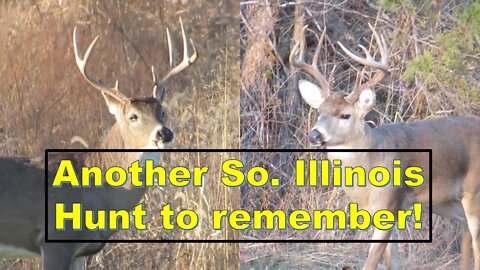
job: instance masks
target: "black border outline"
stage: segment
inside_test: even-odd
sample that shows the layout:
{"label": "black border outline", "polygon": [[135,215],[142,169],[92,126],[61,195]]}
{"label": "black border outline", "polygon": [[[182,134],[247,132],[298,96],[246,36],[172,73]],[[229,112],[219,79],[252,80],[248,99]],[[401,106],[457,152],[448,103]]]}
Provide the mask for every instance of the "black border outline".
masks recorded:
{"label": "black border outline", "polygon": [[[329,149],[237,149],[45,149],[45,240],[46,243],[432,243],[433,228],[432,223],[433,214],[432,209],[432,149]],[[384,240],[365,240],[361,239],[357,240],[350,239],[344,240],[320,240],[298,239],[285,240],[277,239],[268,240],[268,239],[251,240],[241,239],[234,240],[228,239],[215,239],[211,240],[199,239],[187,239],[183,240],[179,239],[168,240],[152,239],[136,239],[138,240],[128,239],[122,240],[118,239],[96,240],[65,240],[67,239],[56,240],[48,239],[48,168],[48,154],[51,152],[161,152],[190,152],[194,153],[207,152],[221,153],[222,152],[244,153],[257,152],[290,152],[288,153],[299,152],[305,153],[318,152],[324,153],[333,152],[420,152],[429,153],[429,239],[411,240],[396,239]]]}

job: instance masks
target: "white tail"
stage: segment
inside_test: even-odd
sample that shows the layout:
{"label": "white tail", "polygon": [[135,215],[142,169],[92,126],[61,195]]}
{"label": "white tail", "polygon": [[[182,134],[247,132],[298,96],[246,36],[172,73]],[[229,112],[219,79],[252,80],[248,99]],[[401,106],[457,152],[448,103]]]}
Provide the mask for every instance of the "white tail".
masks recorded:
{"label": "white tail", "polygon": [[[0,257],[42,256],[44,270],[84,268],[84,257],[97,253],[105,245],[101,243],[45,243],[45,210],[44,169],[31,163],[30,159],[18,158],[0,157],[0,217]],[[79,48],[76,29],[73,33],[73,40],[76,62],[81,73],[90,84],[102,93],[109,110],[117,120],[101,144],[102,149],[160,149],[173,140],[173,132],[165,125],[162,104],[166,85],[173,76],[184,70],[197,59],[197,52],[194,43],[190,40],[193,52],[190,56],[187,39],[181,20],[180,21],[183,39],[183,61],[175,67],[170,35],[167,28],[170,62],[170,71],[159,81],[152,67],[154,84],[152,97],[128,98],[119,91],[118,81],[113,89],[88,73],[86,68],[98,37],[90,45],[83,57]],[[146,188],[133,188],[127,184],[119,188],[106,187],[98,189],[89,189],[81,192],[66,185],[60,189],[49,189],[49,196],[68,205],[74,202],[87,204],[90,210],[131,209],[141,200],[146,191]],[[158,153],[123,153],[99,153],[63,154],[56,156],[57,159],[64,158],[75,160],[75,166],[98,166],[104,169],[114,166],[128,167],[133,161],[147,159],[159,160]],[[93,239],[100,240],[109,238],[116,231],[69,231],[59,232],[54,229],[54,220],[49,219],[49,239]],[[55,165],[57,161],[49,160],[50,164]],[[54,208],[49,208],[49,214],[54,212]]]}
{"label": "white tail", "polygon": [[[339,93],[331,92],[332,74],[328,80],[319,71],[317,66],[319,51],[325,32],[322,35],[311,65],[304,63],[305,40],[304,33],[307,27],[303,28],[301,41],[295,45],[290,55],[291,64],[310,74],[316,81],[319,86],[305,80],[300,80],[298,84],[301,95],[310,106],[318,110],[319,115],[317,121],[309,134],[309,138],[312,144],[330,149],[340,148],[345,149],[365,148],[370,149],[432,149],[433,155],[432,181],[433,189],[433,211],[438,214],[459,220],[464,224],[466,235],[464,242],[472,239],[475,269],[480,270],[480,117],[447,117],[438,119],[383,125],[373,129],[366,124],[364,117],[375,105],[375,94],[372,88],[384,78],[388,71],[388,51],[386,42],[370,25],[382,58],[377,63],[365,47],[360,46],[367,56],[362,58],[347,50],[343,45],[339,44],[343,51],[354,60],[366,66],[374,68],[378,71],[368,82],[361,84],[362,78],[358,75],[354,90],[346,97]],[[414,198],[416,202],[428,203],[428,182],[423,187],[412,189],[401,189],[390,186],[381,188],[370,186],[365,188],[353,187],[344,189],[350,199],[371,212],[381,209],[387,209],[394,212],[407,206],[412,202],[406,198]],[[375,166],[381,166],[393,170],[392,160],[397,159],[402,160],[403,167],[416,165],[426,169],[425,179],[428,179],[428,160],[424,155],[409,153],[384,153],[380,155],[373,153],[336,153],[332,152],[327,154],[329,159],[341,159],[343,166],[363,166],[366,170]],[[373,243],[363,269],[376,269],[383,254],[389,269],[398,269],[395,244]],[[392,231],[374,230],[373,239],[387,240],[391,238]],[[470,258],[463,256],[462,262],[465,269],[470,268]],[[468,231],[473,238],[468,237]],[[469,253],[464,249],[463,254]]]}

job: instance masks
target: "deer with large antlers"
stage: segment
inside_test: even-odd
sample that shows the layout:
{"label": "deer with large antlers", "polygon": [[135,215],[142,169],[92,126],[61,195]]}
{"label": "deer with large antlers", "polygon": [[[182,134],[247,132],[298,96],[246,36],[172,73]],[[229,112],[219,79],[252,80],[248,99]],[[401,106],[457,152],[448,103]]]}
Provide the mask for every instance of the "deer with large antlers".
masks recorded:
{"label": "deer with large antlers", "polygon": [[[381,61],[376,61],[366,48],[360,45],[366,56],[362,58],[348,50],[339,42],[340,48],[351,58],[364,66],[373,68],[376,72],[372,78],[364,83],[358,73],[354,89],[348,96],[332,91],[333,71],[328,78],[319,71],[318,64],[321,46],[325,39],[325,31],[322,33],[311,64],[306,63],[305,58],[306,43],[305,38],[306,25],[302,30],[300,41],[296,43],[290,54],[290,63],[314,78],[319,86],[306,80],[299,80],[298,85],[302,97],[309,106],[318,110],[318,118],[308,136],[311,143],[315,146],[322,146],[328,149],[432,149],[432,184],[433,188],[432,207],[434,213],[459,220],[464,224],[464,232],[463,254],[468,254],[466,247],[470,248],[470,239],[473,247],[475,269],[480,270],[480,118],[475,116],[467,117],[447,117],[436,119],[416,121],[408,123],[384,124],[374,129],[365,123],[364,117],[375,105],[375,92],[371,89],[385,77],[389,69],[389,61],[387,44],[384,38],[377,33],[373,27],[369,24],[381,55]],[[410,206],[412,202],[428,203],[429,186],[427,181],[422,187],[414,188],[386,186],[381,188],[372,186],[362,187],[343,187],[350,200],[359,204],[371,213],[381,209],[387,209],[393,212]],[[402,161],[402,166],[419,166],[425,170],[424,178],[429,180],[428,165],[428,157],[419,153],[328,152],[329,160],[340,159],[343,166],[361,166],[367,170],[375,166],[382,166],[392,171],[392,161],[397,159]],[[377,242],[371,244],[363,269],[376,269],[383,255],[386,264],[389,269],[399,269],[396,247],[394,243]],[[392,231],[375,229],[372,240],[391,240]],[[471,268],[469,255],[463,255],[462,264],[465,269]]]}
{"label": "deer with large antlers", "polygon": [[[50,232],[45,232],[45,210],[44,169],[32,164],[25,158],[17,158],[1,157],[0,162],[0,253],[0,257],[9,257],[42,256],[43,269],[48,270],[83,269],[85,265],[85,257],[99,252],[105,244],[101,243],[48,243],[44,241],[46,233],[50,239],[105,240],[117,232],[113,230],[83,231],[56,231],[53,217],[48,219]],[[114,115],[116,122],[101,144],[102,149],[160,149],[173,140],[173,133],[165,124],[162,103],[167,83],[175,76],[197,60],[197,51],[192,39],[188,42],[183,25],[180,19],[183,42],[183,61],[176,66],[174,59],[171,38],[167,28],[167,37],[171,70],[159,81],[152,66],[154,84],[152,97],[128,98],[119,91],[118,81],[113,88],[108,86],[87,72],[87,66],[98,37],[94,39],[83,56],[79,49],[76,29],[73,33],[73,43],[76,62],[81,73],[88,82],[102,94],[110,112]],[[67,185],[59,189],[49,189],[49,199],[65,202],[65,205],[70,205],[74,202],[82,203],[86,209],[99,210],[131,209],[140,202],[146,192],[146,188],[133,187],[127,184],[119,188],[106,185],[104,188],[79,190]],[[87,153],[72,154],[68,157],[76,162],[75,166],[97,166],[105,170],[113,166],[121,166],[126,169],[133,161],[150,159],[159,162],[159,153],[140,152]],[[49,207],[49,216],[56,210]],[[190,55],[189,43],[193,50]],[[77,171],[77,177],[81,177],[81,173]],[[48,161],[55,165],[55,161]]]}

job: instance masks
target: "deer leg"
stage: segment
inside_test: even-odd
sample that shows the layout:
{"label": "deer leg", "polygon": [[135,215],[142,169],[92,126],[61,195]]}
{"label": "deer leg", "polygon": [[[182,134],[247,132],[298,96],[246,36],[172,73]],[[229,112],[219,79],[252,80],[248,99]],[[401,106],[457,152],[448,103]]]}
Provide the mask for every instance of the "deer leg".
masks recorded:
{"label": "deer leg", "polygon": [[[474,261],[474,270],[480,270],[480,192],[474,189],[464,193],[464,197],[462,199],[462,204],[464,208],[469,231],[471,235],[472,241],[471,241],[473,249]],[[462,259],[467,261],[467,258]]]}
{"label": "deer leg", "polygon": [[[390,243],[372,243],[370,247],[367,259],[364,265],[363,270],[372,270],[376,269],[381,258],[385,251],[387,246]],[[383,230],[375,229],[372,239],[373,240],[389,240],[391,236],[392,232],[392,230]]]}
{"label": "deer leg", "polygon": [[[398,260],[398,247],[397,243],[388,243],[386,247],[385,251],[383,255],[385,264],[386,264],[388,270],[395,270],[399,269]],[[392,231],[391,239],[396,239],[396,233]]]}
{"label": "deer leg", "polygon": [[71,269],[73,259],[74,251],[65,246],[61,246],[61,244],[44,244],[41,249],[43,265],[42,270],[62,270]]}
{"label": "deer leg", "polygon": [[[368,256],[364,265],[363,270],[370,270],[377,269],[379,263],[384,253],[388,269],[398,269],[398,264],[396,243],[390,243],[382,242],[380,243],[371,243]],[[367,208],[370,214],[372,214],[381,209],[387,209],[396,214],[396,211],[402,203],[402,198],[398,196],[398,190],[394,188],[378,188],[378,192],[371,192],[368,203],[369,205]],[[389,230],[382,230],[375,228],[373,235],[372,240],[390,240],[393,232],[393,228]],[[387,251],[387,245],[389,248]]]}
{"label": "deer leg", "polygon": [[471,235],[474,258],[474,269],[476,270],[480,270],[480,219],[476,216],[466,213],[469,230]]}
{"label": "deer leg", "polygon": [[472,238],[471,234],[466,223],[463,226],[463,230],[462,237],[463,235],[461,250],[461,269],[466,270],[472,269],[470,263],[471,265],[470,257],[471,259]]}
{"label": "deer leg", "polygon": [[70,267],[70,270],[84,270],[86,269],[85,264],[86,266],[86,257],[75,257]]}

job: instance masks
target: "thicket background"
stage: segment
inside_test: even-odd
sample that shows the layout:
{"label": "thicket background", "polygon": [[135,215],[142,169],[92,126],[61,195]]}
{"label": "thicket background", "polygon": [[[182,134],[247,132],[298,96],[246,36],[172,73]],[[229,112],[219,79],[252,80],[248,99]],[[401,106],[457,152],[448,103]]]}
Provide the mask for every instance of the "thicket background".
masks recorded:
{"label": "thicket background", "polygon": [[[118,78],[121,91],[129,97],[151,95],[153,85],[150,68],[153,64],[160,76],[168,70],[168,56],[165,28],[169,27],[180,57],[182,53],[181,35],[178,17],[182,17],[187,32],[198,47],[199,57],[196,63],[174,79],[167,91],[164,104],[167,115],[167,123],[175,135],[174,148],[238,148],[239,136],[239,16],[239,6],[237,1],[166,0],[162,1],[70,0],[50,0],[0,1],[0,155],[39,157],[46,148],[78,148],[83,146],[71,142],[72,136],[81,136],[92,147],[97,147],[103,135],[113,124],[114,118],[110,115],[101,95],[83,79],[75,63],[72,42],[73,27],[77,26],[80,46],[83,53],[96,35],[100,35],[89,66],[91,73],[112,85]],[[89,269],[205,269],[238,267],[238,245],[226,244],[186,244],[109,244],[99,255],[88,258]],[[159,205],[170,202],[180,207],[208,213],[211,207],[238,207],[238,193],[212,181],[203,188],[150,190],[145,199],[149,213],[157,213]],[[0,269],[39,269],[39,259],[16,259],[12,260],[0,260]],[[169,163],[188,160],[190,165],[201,163],[202,156],[186,154],[162,158]],[[161,238],[163,231],[159,228],[143,238]],[[227,235],[210,235],[211,239],[236,238],[232,231]],[[222,157],[209,155],[209,164],[217,164]],[[212,232],[197,236],[178,234],[174,237],[203,238]],[[117,234],[120,239],[127,234]]]}
{"label": "thicket background", "polygon": [[[337,40],[361,55],[356,44],[371,47],[371,51],[377,52],[368,23],[372,24],[386,38],[389,48],[391,73],[376,88],[377,102],[374,113],[367,117],[378,124],[455,115],[480,115],[480,109],[480,60],[480,1],[458,0],[416,1],[412,0],[292,1],[266,0],[264,1],[241,1],[241,73],[242,78],[241,101],[241,148],[310,148],[307,135],[317,117],[316,112],[302,101],[297,89],[297,80],[308,76],[293,69],[288,62],[288,56],[300,29],[304,22],[318,35],[326,28],[328,39],[321,52],[320,68],[327,76],[336,64],[334,91],[349,92],[354,83],[357,70],[364,68],[347,59],[337,44]],[[242,268],[305,269],[338,269],[348,265],[360,269],[368,252],[369,244],[268,244],[258,243],[241,245],[241,256]],[[251,189],[245,187],[242,191],[242,207],[259,209],[344,209],[348,200],[339,189],[296,188],[292,180],[279,188]],[[433,220],[433,244],[399,244],[399,256],[402,269],[458,269],[461,227],[455,221],[435,216]],[[289,232],[258,232],[250,231],[247,237],[266,239],[283,238],[336,239],[354,238],[359,239],[370,239],[372,231],[359,233],[331,231]],[[266,164],[278,177],[290,179],[294,170],[290,161],[299,158],[311,159],[318,156],[293,153],[289,155],[272,154],[250,155],[249,164]],[[398,236],[403,239],[417,239],[425,237],[425,232],[416,232],[411,227]],[[309,61],[317,44],[315,36],[309,32],[307,38]],[[305,15],[305,21],[299,21],[301,13]],[[370,76],[371,69],[366,69],[366,77]],[[424,222],[429,222],[424,215]]]}

